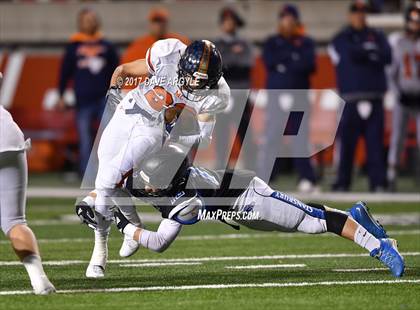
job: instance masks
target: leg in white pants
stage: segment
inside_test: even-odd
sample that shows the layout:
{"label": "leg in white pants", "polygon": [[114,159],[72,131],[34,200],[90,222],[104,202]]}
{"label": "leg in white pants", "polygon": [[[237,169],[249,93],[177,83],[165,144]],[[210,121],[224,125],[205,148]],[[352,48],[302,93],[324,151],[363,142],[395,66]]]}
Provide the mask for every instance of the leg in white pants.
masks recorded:
{"label": "leg in white pants", "polygon": [[12,227],[18,224],[26,224],[25,214],[26,198],[27,174],[27,170],[26,155],[24,151],[15,151],[11,152],[4,152],[0,153],[0,215],[1,227],[6,236]]}
{"label": "leg in white pants", "polygon": [[350,240],[369,251],[370,253],[374,250],[379,248],[381,242],[376,238],[363,227],[353,220],[345,212],[320,205],[318,207],[305,204],[295,198],[278,191],[273,190],[259,178],[255,177],[250,183],[247,190],[239,197],[232,208],[235,211],[248,211],[258,212],[258,218],[255,220],[244,220],[236,222],[252,229],[259,230],[295,232],[297,231],[310,234],[320,234],[328,231]]}
{"label": "leg in white pants", "polygon": [[[141,222],[136,212],[130,197],[125,191],[121,189],[121,184],[126,174],[133,168],[138,166],[145,156],[149,155],[157,151],[161,148],[163,139],[163,129],[159,127],[151,127],[143,125],[141,117],[137,115],[126,115],[124,109],[117,109],[113,117],[105,129],[100,142],[98,150],[99,165],[98,172],[95,183],[96,191],[95,210],[98,218],[102,217],[98,224],[98,229],[95,233],[95,245],[90,264],[99,266],[104,270],[107,258],[107,241],[109,232],[109,228],[112,221],[112,208],[118,205],[123,213],[135,223],[135,225],[141,226]],[[87,276],[89,276],[89,267],[88,266]],[[102,271],[100,276],[103,276]]]}
{"label": "leg in white pants", "polygon": [[251,207],[253,212],[258,213],[258,218],[254,220],[244,220],[236,221],[240,224],[256,230],[271,231],[293,232],[298,231],[308,233],[323,233],[327,231],[325,216],[323,210],[313,208],[303,203],[292,197],[288,196],[283,193],[275,191],[259,178],[255,177],[251,182],[247,190],[238,198],[232,210],[239,211],[250,210]]}

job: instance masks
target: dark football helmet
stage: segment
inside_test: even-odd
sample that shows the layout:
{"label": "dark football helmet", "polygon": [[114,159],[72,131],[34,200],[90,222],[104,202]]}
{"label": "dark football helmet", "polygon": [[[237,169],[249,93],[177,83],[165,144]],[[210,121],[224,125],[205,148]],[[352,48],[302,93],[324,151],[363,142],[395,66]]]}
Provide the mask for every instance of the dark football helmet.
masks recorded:
{"label": "dark football helmet", "polygon": [[[187,178],[187,169],[191,166],[188,154],[182,147],[175,144],[169,144],[158,152],[145,159],[141,164],[141,168],[135,178],[141,180],[134,183],[140,184],[140,191],[144,196],[155,197],[161,197],[172,192],[186,182]],[[153,191],[149,191],[144,188],[147,186],[153,188]]]}
{"label": "dark football helmet", "polygon": [[181,57],[181,58],[178,64],[178,80],[180,89],[182,93],[188,100],[197,101],[202,100],[207,94],[209,89],[215,89],[219,80],[222,75],[222,58],[220,53],[214,44],[207,40],[198,40],[200,41],[195,41],[188,45]]}

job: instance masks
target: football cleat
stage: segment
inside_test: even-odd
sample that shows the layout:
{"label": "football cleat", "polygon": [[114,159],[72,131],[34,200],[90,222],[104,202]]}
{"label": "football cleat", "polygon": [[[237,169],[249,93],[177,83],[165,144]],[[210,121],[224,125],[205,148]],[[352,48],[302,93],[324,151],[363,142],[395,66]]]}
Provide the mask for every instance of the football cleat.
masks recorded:
{"label": "football cleat", "polygon": [[400,277],[403,275],[405,266],[404,258],[402,256],[398,251],[395,240],[391,239],[380,239],[380,247],[371,251],[370,256],[375,257],[380,260],[383,264],[389,268],[392,274],[396,277]]}
{"label": "football cleat", "polygon": [[366,203],[360,201],[355,204],[348,211],[353,219],[362,226],[370,233],[378,239],[384,239],[389,238],[385,230],[381,224],[376,220],[373,217],[370,213]]}
{"label": "football cleat", "polygon": [[34,293],[34,294],[39,295],[48,295],[53,293],[57,291],[56,290],[54,286],[49,280],[46,276],[41,276],[39,280],[38,279],[36,283],[31,283],[33,287]]}
{"label": "football cleat", "polygon": [[105,270],[103,266],[97,265],[93,265],[89,264],[88,268],[87,266],[86,274],[85,274],[87,278],[103,278],[105,275]]}
{"label": "football cleat", "polygon": [[120,249],[119,252],[120,257],[125,257],[123,258],[129,257],[136,253],[138,251],[139,247],[139,243],[126,235],[124,236],[124,240]]}

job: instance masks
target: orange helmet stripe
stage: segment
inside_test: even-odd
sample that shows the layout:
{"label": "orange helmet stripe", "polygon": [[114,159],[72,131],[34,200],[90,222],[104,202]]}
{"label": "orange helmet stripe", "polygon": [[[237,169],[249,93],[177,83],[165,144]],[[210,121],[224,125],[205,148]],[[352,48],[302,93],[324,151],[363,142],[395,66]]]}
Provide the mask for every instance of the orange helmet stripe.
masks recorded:
{"label": "orange helmet stripe", "polygon": [[199,69],[198,71],[203,74],[207,74],[209,64],[210,54],[211,47],[209,42],[204,40],[203,42],[205,43],[204,46],[203,54],[200,61]]}

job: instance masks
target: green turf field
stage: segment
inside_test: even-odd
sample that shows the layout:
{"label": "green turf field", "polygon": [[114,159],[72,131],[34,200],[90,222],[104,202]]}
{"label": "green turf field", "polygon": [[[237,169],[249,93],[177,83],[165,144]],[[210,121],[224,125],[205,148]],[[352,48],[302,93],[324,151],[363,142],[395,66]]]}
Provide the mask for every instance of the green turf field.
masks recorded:
{"label": "green turf field", "polygon": [[[116,230],[112,231],[110,242],[110,262],[107,267],[107,278],[95,280],[85,279],[84,274],[91,253],[92,233],[88,228],[74,222],[62,220],[62,216],[73,212],[73,199],[29,199],[27,213],[29,221],[38,237],[44,262],[49,262],[45,269],[60,293],[50,296],[18,295],[30,290],[30,284],[23,267],[18,264],[11,263],[15,258],[6,239],[0,238],[0,309],[132,309],[216,309],[334,309],[420,309],[420,225],[401,226],[397,225],[386,226],[387,230],[398,239],[401,252],[406,253],[407,274],[398,283],[378,261],[369,257],[365,251],[352,243],[332,235],[312,236],[297,234],[266,233],[242,229],[238,232],[223,224],[201,223],[184,228],[179,238],[165,253],[159,254],[142,249],[127,261],[117,256],[122,237]],[[380,204],[370,204],[371,212],[385,214],[420,213],[420,206],[415,204]],[[348,205],[331,203],[334,207],[345,209]],[[1,295],[7,291],[14,291],[13,295]],[[158,224],[149,224],[148,228],[156,228]],[[145,207],[143,211],[154,212],[151,208]]]}

